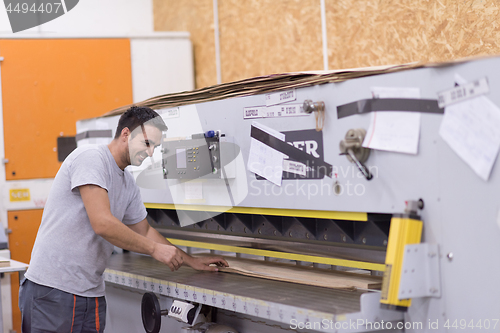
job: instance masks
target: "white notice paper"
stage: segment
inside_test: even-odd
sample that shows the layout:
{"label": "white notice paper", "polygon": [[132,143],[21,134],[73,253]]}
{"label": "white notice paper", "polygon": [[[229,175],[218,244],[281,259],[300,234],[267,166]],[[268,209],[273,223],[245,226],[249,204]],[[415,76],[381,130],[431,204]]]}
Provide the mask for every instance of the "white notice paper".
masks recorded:
{"label": "white notice paper", "polygon": [[[276,185],[281,186],[282,180],[284,154],[253,138],[251,138],[251,143],[248,164],[248,170],[255,173],[258,175],[267,179]],[[285,135],[253,120],[252,126],[257,128],[272,136],[273,136],[282,141],[285,141]]]}
{"label": "white notice paper", "polygon": [[[371,112],[371,117],[370,126],[363,142],[362,146],[367,148],[397,152],[413,154],[417,155],[420,129],[420,112],[388,111],[379,111],[377,112]],[[376,98],[420,98],[420,90],[417,88],[401,88],[379,87],[374,87],[372,90],[372,96]]]}
{"label": "white notice paper", "polygon": [[450,146],[474,171],[478,176],[487,181],[496,158],[500,147],[500,109],[486,97],[482,96],[445,107],[445,113],[440,127],[439,134]]}

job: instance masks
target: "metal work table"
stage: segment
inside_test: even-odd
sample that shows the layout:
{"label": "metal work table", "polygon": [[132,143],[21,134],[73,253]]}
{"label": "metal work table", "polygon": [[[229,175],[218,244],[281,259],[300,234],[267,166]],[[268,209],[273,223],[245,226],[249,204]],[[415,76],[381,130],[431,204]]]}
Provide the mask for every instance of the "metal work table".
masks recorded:
{"label": "metal work table", "polygon": [[[341,322],[360,319],[369,312],[387,321],[397,321],[402,320],[402,314],[378,309],[379,293],[358,290],[354,291],[331,289],[263,279],[218,272],[206,272],[196,271],[188,267],[181,267],[177,272],[171,272],[169,268],[150,257],[131,253],[112,255],[105,273],[106,282],[144,291],[151,291],[164,296],[190,301],[288,324],[293,320],[304,322],[316,322],[320,323],[324,320],[335,322]],[[371,311],[363,311],[363,307],[370,307]]]}
{"label": "metal work table", "polygon": [[[28,265],[24,263],[15,260],[9,259],[9,266],[1,267],[0,268],[0,273],[7,273],[22,272],[26,271]],[[0,294],[0,333],[4,333],[3,324],[3,315],[2,302],[1,291]]]}

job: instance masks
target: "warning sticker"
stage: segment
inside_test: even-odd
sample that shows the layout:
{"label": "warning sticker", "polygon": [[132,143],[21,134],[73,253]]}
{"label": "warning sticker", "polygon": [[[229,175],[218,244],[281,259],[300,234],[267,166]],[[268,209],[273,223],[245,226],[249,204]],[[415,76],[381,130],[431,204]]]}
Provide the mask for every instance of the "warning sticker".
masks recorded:
{"label": "warning sticker", "polygon": [[29,201],[31,200],[30,195],[30,190],[28,189],[10,189],[9,194],[10,192],[10,200],[11,202],[24,201]]}

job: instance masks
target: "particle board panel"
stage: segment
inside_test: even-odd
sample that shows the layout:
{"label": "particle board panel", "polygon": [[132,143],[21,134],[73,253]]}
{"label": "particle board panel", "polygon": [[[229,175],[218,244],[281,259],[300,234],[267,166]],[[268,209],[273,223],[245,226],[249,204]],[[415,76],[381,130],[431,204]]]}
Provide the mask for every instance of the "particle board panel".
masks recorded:
{"label": "particle board panel", "polygon": [[200,88],[213,85],[217,83],[215,56],[215,46],[213,12],[213,0],[153,0],[154,20],[154,27],[155,31],[189,31],[190,33],[194,51],[195,83],[196,88]]}
{"label": "particle board panel", "polygon": [[500,8],[498,2],[477,0],[457,1],[450,0],[430,1],[390,1],[367,0],[357,1],[339,0],[326,0],[327,33],[329,62],[329,68],[336,69],[407,63],[416,61],[425,62],[446,61],[465,57],[498,54],[500,50],[498,42],[500,31],[498,21],[500,14]]}
{"label": "particle board panel", "polygon": [[[494,1],[469,0],[461,1],[446,0],[432,1],[325,0],[328,56],[329,69],[339,69],[421,62],[447,61],[467,57],[500,54],[500,47],[498,41],[500,37],[500,4]],[[220,47],[222,82],[228,82],[261,75],[294,71],[323,70],[321,21],[321,8],[319,0],[250,0],[246,1],[230,0],[219,0]],[[155,30],[189,30],[194,45],[195,59],[196,87],[201,88],[216,84],[216,78],[213,9],[213,1],[207,0],[164,1],[154,0]]]}
{"label": "particle board panel", "polygon": [[74,136],[76,132],[76,120],[95,117],[110,109],[132,102],[132,89],[130,55],[130,43],[128,39],[25,39],[15,40],[0,40],[0,56],[5,57],[1,65],[2,95],[4,127],[6,166],[6,179],[11,180],[54,177],[61,164],[57,158],[57,136]]}
{"label": "particle board panel", "polygon": [[323,70],[321,15],[320,0],[255,0],[249,1],[227,0],[219,0],[219,16],[222,82],[229,82],[255,76],[286,72],[317,70]]}

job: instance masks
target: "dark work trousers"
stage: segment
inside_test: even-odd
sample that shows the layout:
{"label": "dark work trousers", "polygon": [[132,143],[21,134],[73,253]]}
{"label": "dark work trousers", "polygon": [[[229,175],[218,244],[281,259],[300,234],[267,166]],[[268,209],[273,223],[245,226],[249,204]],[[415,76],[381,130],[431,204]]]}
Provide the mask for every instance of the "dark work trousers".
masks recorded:
{"label": "dark work trousers", "polygon": [[105,297],[83,297],[64,292],[58,289],[40,285],[25,279],[21,284],[19,296],[19,305],[22,315],[22,333],[84,333],[100,333],[104,331],[106,315],[106,304]]}

